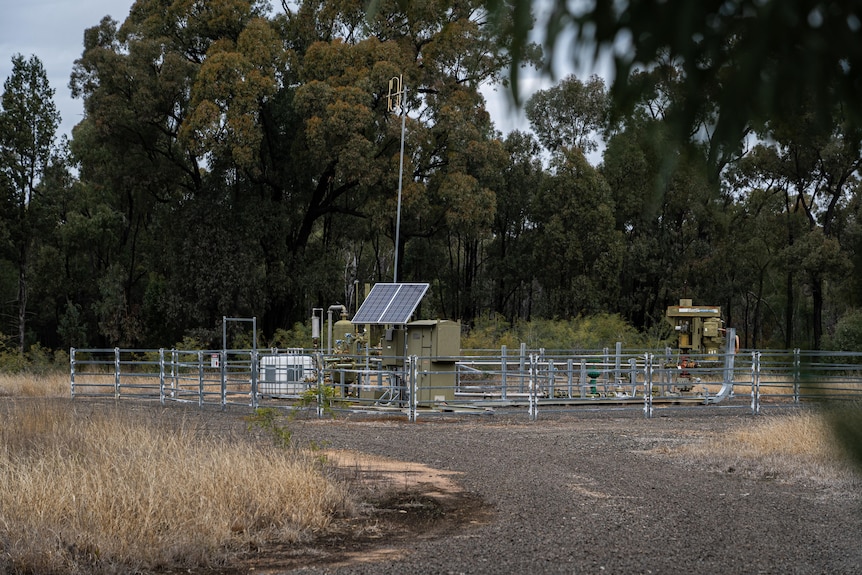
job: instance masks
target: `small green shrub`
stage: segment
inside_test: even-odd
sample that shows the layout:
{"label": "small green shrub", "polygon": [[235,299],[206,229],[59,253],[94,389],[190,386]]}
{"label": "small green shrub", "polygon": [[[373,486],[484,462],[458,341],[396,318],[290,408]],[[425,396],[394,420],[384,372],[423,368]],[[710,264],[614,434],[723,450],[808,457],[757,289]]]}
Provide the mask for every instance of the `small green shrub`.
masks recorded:
{"label": "small green shrub", "polygon": [[862,351],[862,309],[856,309],[850,311],[842,316],[838,321],[832,334],[825,339],[824,344],[824,348],[837,351]]}
{"label": "small green shrub", "polygon": [[495,349],[505,344],[509,349],[516,348],[524,341],[530,349],[600,349],[613,346],[620,341],[624,347],[637,347],[645,345],[646,338],[617,314],[598,314],[591,316],[579,317],[569,320],[549,320],[541,319],[517,322],[511,325],[500,316],[479,319],[462,341],[462,349]]}
{"label": "small green shrub", "polygon": [[310,348],[312,339],[310,326],[300,322],[296,322],[290,330],[281,329],[277,329],[270,343],[270,347],[285,348]]}
{"label": "small green shrub", "polygon": [[315,387],[311,387],[301,394],[300,399],[300,403],[304,406],[308,406],[317,404],[321,406],[323,412],[334,417],[334,412],[333,407],[336,401],[336,391],[334,386],[324,385],[320,385]]}
{"label": "small green shrub", "polygon": [[253,414],[247,417],[249,431],[255,428],[262,430],[271,435],[275,443],[279,447],[289,447],[292,437],[292,433],[286,425],[281,424],[278,420],[281,414],[276,408],[257,408]]}
{"label": "small green shrub", "polygon": [[499,313],[492,316],[485,316],[477,318],[473,326],[466,335],[462,337],[461,348],[466,349],[497,349],[503,345],[516,348],[520,345],[510,323]]}
{"label": "small green shrub", "polygon": [[69,354],[63,351],[53,352],[38,343],[34,344],[22,354],[20,352],[15,341],[7,335],[0,334],[0,373],[27,373],[37,375],[44,375],[55,372],[69,370]]}
{"label": "small green shrub", "polygon": [[178,350],[189,351],[206,350],[209,346],[199,337],[188,335],[183,337],[182,341],[175,344],[174,348]]}

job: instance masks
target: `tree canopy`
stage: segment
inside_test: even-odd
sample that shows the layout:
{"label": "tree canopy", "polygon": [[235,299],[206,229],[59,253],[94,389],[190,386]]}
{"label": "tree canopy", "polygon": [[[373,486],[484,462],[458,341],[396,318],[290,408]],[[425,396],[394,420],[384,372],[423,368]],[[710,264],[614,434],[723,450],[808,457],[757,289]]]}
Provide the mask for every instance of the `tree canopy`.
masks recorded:
{"label": "tree canopy", "polygon": [[44,231],[45,219],[44,207],[48,200],[44,193],[40,194],[51,162],[55,137],[60,118],[53,100],[54,92],[49,83],[42,63],[35,55],[26,60],[19,54],[13,57],[11,74],[4,83],[0,113],[0,183],[4,188],[0,200],[3,209],[0,219],[8,239],[0,248],[14,265],[17,272],[17,292],[16,296],[18,349],[22,354],[25,348],[33,248],[36,238]]}
{"label": "tree canopy", "polygon": [[[605,0],[583,3],[554,0],[551,4],[543,32],[546,68],[552,71],[553,53],[569,48],[577,63],[592,69],[602,57],[609,57],[613,63],[611,96],[621,114],[631,110],[647,86],[633,80],[633,70],[650,70],[663,63],[672,63],[682,71],[681,96],[674,104],[674,124],[683,135],[706,110],[715,113],[712,127],[715,145],[737,146],[742,133],[776,119],[791,120],[802,106],[811,106],[820,121],[827,124],[832,109],[841,108],[849,120],[858,125],[862,119],[862,43],[862,4],[854,0],[710,0],[693,3],[685,0],[634,0],[627,2]],[[494,12],[511,13],[514,18],[512,50],[516,64],[530,41],[532,0],[515,0],[511,9],[498,0],[489,0],[488,4]],[[513,93],[517,95],[519,66],[511,67]]]}
{"label": "tree canopy", "polygon": [[[842,30],[858,31],[856,4],[830,3],[714,2],[554,3],[545,42],[556,50],[564,28],[575,30],[576,54],[592,62],[605,50],[618,61],[614,78],[567,76],[523,102],[530,129],[501,135],[487,110],[481,87],[517,80],[521,65],[540,63],[538,47],[528,43],[534,19],[529,2],[303,0],[272,11],[264,1],[137,0],[124,22],[105,18],[88,29],[69,84],[86,111],[67,146],[54,141],[56,113],[39,59],[16,57],[2,99],[0,189],[0,355],[8,348],[89,346],[160,347],[191,340],[212,346],[220,337],[222,317],[258,317],[264,343],[284,341],[284,330],[306,321],[312,308],[341,303],[354,310],[363,284],[391,280],[397,253],[400,280],[431,283],[421,314],[462,320],[465,326],[595,317],[622,322],[658,341],[666,335],[662,314],[682,297],[720,307],[746,346],[817,347],[845,341],[862,302],[862,248],[858,99],[849,99],[857,50]],[[402,218],[397,251],[394,246],[402,119],[405,126]],[[396,76],[408,87],[403,109],[387,102],[388,83]],[[819,52],[807,49],[824,33],[834,33],[835,44]],[[791,69],[783,56],[810,58]],[[810,77],[811,61],[825,66]]]}

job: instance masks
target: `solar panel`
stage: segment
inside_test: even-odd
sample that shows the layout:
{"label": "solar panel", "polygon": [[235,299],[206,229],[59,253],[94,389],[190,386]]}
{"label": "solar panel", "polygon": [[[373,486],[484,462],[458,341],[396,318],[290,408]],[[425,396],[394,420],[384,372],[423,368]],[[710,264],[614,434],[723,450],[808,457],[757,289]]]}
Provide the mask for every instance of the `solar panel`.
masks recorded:
{"label": "solar panel", "polygon": [[352,320],[352,324],[405,325],[430,286],[426,283],[379,283],[374,285],[372,289]]}

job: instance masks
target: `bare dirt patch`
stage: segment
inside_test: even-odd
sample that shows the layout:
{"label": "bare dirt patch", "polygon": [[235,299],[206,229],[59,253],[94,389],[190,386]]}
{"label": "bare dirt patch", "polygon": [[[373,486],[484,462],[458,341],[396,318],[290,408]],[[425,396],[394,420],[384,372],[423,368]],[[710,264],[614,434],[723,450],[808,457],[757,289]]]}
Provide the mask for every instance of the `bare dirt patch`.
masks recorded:
{"label": "bare dirt patch", "polygon": [[216,573],[220,575],[232,575],[241,573],[276,574],[299,568],[324,567],[331,568],[396,560],[405,556],[411,542],[423,539],[444,537],[468,526],[481,524],[492,520],[492,510],[477,495],[465,492],[455,480],[459,473],[435,469],[430,466],[352,451],[331,449],[321,451],[333,475],[353,492],[359,504],[356,514],[336,518],[326,530],[315,534],[303,544],[285,544],[277,542],[239,554],[232,563],[219,569],[181,570],[182,573]]}

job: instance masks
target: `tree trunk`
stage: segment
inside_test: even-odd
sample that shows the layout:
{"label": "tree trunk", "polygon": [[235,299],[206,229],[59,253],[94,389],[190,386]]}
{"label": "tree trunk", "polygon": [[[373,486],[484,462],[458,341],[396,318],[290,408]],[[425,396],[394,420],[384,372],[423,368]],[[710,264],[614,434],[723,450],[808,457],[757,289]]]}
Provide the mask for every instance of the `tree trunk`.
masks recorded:
{"label": "tree trunk", "polygon": [[792,349],[793,317],[793,310],[794,302],[793,291],[794,287],[793,283],[794,275],[792,271],[787,273],[785,312],[785,336],[784,349]]}
{"label": "tree trunk", "polygon": [[764,269],[761,268],[758,279],[757,297],[754,312],[753,337],[753,347],[757,347],[761,345],[762,333],[762,307],[764,284]]}
{"label": "tree trunk", "polygon": [[19,271],[18,284],[18,328],[19,344],[18,349],[20,354],[23,355],[25,350],[26,327],[27,293],[27,283],[25,262],[23,260]]}
{"label": "tree trunk", "polygon": [[812,299],[813,311],[813,347],[816,351],[821,349],[822,335],[822,319],[823,297],[823,282],[819,273],[812,277]]}

